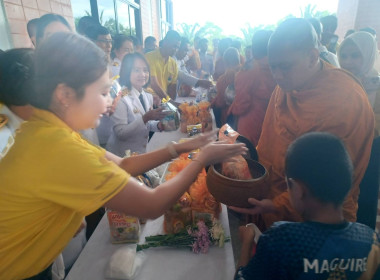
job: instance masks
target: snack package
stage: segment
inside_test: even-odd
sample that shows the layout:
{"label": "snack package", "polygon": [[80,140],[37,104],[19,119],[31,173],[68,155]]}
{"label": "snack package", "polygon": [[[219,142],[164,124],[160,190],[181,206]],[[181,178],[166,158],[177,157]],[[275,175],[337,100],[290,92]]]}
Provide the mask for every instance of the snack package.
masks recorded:
{"label": "snack package", "polygon": [[129,216],[114,210],[107,209],[107,216],[109,223],[111,238],[111,243],[135,243],[139,241],[140,230],[140,226],[139,219],[135,217]]}
{"label": "snack package", "polygon": [[168,234],[177,233],[192,224],[192,214],[190,204],[191,206],[191,199],[190,195],[186,192],[179,200],[176,204],[172,206],[169,210],[165,212],[164,217],[164,232]]}
{"label": "snack package", "polygon": [[187,125],[187,130],[188,136],[193,136],[202,132],[202,124],[197,124],[195,125]]}
{"label": "snack package", "polygon": [[[223,175],[233,179],[244,180],[249,180],[253,178],[250,171],[246,160],[241,156],[233,157],[234,162],[222,162],[222,173]],[[235,131],[226,123],[219,131],[219,141],[226,141],[230,144],[234,144],[239,134]]]}
{"label": "snack package", "polygon": [[179,121],[178,112],[177,108],[168,102],[164,102],[161,106],[165,109],[162,111],[166,113],[166,115],[161,121],[163,128],[164,131],[174,131],[178,129],[179,127]]}

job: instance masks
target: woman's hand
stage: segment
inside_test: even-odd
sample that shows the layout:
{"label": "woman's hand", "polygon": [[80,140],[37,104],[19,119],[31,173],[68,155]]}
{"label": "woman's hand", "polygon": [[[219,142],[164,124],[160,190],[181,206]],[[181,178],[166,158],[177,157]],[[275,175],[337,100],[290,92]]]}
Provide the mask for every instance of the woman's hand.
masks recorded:
{"label": "woman's hand", "polygon": [[196,159],[205,165],[205,166],[213,164],[222,162],[231,158],[232,157],[240,155],[245,155],[248,150],[244,143],[234,144],[228,144],[225,142],[213,142],[202,148],[200,152],[197,156]]}
{"label": "woman's hand", "polygon": [[166,116],[167,114],[168,113],[164,112],[163,111],[164,108],[159,107],[161,108],[153,109],[144,114],[142,118],[143,118],[144,123],[146,123],[151,120],[160,120]]}
{"label": "woman's hand", "polygon": [[174,145],[174,147],[178,154],[190,152],[197,149],[201,148],[206,145],[216,140],[216,135],[218,130],[214,130],[209,132],[203,133],[195,137],[190,140],[180,143]]}

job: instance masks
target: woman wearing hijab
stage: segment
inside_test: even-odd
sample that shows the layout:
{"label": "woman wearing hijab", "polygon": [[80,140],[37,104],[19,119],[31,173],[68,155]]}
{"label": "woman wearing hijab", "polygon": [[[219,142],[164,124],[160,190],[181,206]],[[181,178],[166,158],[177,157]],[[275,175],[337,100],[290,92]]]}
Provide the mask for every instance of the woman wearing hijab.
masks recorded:
{"label": "woman wearing hijab", "polygon": [[376,130],[380,132],[380,81],[379,72],[374,67],[375,63],[378,58],[378,52],[375,38],[368,32],[359,31],[350,35],[344,40],[340,46],[338,53],[339,62],[342,68],[354,74],[361,82],[368,96],[368,98],[374,110],[376,122]]}

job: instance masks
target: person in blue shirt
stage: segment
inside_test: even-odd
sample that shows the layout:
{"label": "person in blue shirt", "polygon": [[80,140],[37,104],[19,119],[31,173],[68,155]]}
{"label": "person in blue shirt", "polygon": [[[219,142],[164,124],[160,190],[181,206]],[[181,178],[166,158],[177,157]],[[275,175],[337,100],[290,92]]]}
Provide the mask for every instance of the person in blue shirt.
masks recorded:
{"label": "person in blue shirt", "polygon": [[239,228],[242,244],[241,256],[235,278],[240,280],[251,279],[380,279],[380,272],[379,267],[380,259],[379,236],[374,230],[363,224],[344,221],[342,210],[342,204],[351,187],[353,166],[349,156],[341,140],[329,133],[312,132],[299,137],[288,149],[285,161],[286,180],[292,205],[303,218],[303,222],[277,222],[267,231],[262,234],[257,243],[255,255],[250,259],[251,254],[254,243],[254,230],[249,226]]}

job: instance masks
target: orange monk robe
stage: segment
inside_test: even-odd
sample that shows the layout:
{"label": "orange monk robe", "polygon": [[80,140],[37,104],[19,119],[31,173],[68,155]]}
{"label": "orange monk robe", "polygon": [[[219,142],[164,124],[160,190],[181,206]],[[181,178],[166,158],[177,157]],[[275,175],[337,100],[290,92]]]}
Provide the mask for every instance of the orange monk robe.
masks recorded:
{"label": "orange monk robe", "polygon": [[225,95],[226,88],[230,85],[234,85],[235,76],[239,69],[239,67],[230,70],[228,70],[221,76],[219,78],[216,84],[217,95],[211,104],[213,108],[217,108],[220,109],[220,124],[222,125],[226,123],[227,119],[227,114],[229,107],[230,106],[226,104]]}
{"label": "orange monk robe", "polygon": [[195,72],[201,68],[201,62],[200,58],[199,53],[196,49],[192,48],[191,51],[191,55],[190,53],[189,58],[186,63],[186,67],[190,70]]}
{"label": "orange monk robe", "polygon": [[214,81],[218,81],[219,77],[223,75],[225,71],[225,67],[224,63],[223,58],[218,58],[215,63],[215,66],[213,76]]}
{"label": "orange monk robe", "polygon": [[374,115],[366,94],[358,81],[353,78],[349,73],[323,62],[322,69],[304,89],[297,92],[284,93],[279,87],[275,88],[268,106],[263,125],[262,133],[257,148],[260,162],[266,167],[269,172],[268,186],[270,190],[270,196],[276,207],[280,210],[280,214],[265,214],[263,217],[266,228],[270,226],[273,222],[282,220],[299,221],[300,218],[291,207],[284,177],[284,160],[288,146],[297,138],[306,132],[329,132],[339,137],[344,143],[351,157],[354,167],[353,186],[343,205],[344,218],[349,221],[355,221],[356,217],[359,186],[368,164],[374,132]]}
{"label": "orange monk robe", "polygon": [[[213,80],[216,81],[224,74],[226,70],[225,69],[225,64],[223,58],[224,57],[220,57],[216,60],[215,64],[213,76]],[[245,61],[244,57],[240,55],[240,65],[244,65]]]}
{"label": "orange monk robe", "polygon": [[239,133],[247,138],[256,146],[260,136],[265,115],[270,98],[276,85],[269,67],[267,57],[254,61],[250,68],[241,70],[235,77],[235,88],[236,96],[229,110],[228,115],[231,113],[238,118],[237,126],[237,130]]}

